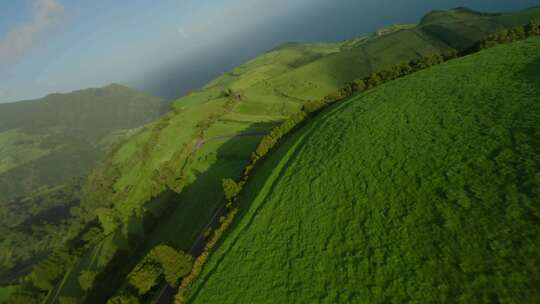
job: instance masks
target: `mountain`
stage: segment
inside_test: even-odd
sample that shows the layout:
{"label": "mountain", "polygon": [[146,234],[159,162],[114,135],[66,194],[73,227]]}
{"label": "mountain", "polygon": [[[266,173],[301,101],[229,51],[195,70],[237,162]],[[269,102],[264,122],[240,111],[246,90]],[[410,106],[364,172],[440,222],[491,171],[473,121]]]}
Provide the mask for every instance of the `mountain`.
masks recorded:
{"label": "mountain", "polygon": [[[49,291],[45,303],[55,303],[60,299],[92,303],[103,303],[113,296],[129,294],[135,298],[132,280],[157,245],[163,244],[187,253],[195,254],[200,246],[201,235],[206,232],[208,223],[220,218],[225,203],[222,182],[226,178],[236,178],[241,175],[262,138],[275,126],[300,110],[308,102],[321,99],[353,81],[402,63],[428,56],[440,55],[452,51],[466,51],[492,33],[526,23],[531,19],[540,17],[540,7],[506,15],[487,15],[460,9],[432,13],[418,25],[396,25],[370,35],[334,43],[297,44],[289,43],[268,52],[222,75],[199,90],[173,102],[170,111],[154,122],[143,128],[109,153],[92,172],[85,184],[79,210],[94,220],[86,230],[96,232],[91,238],[77,238],[72,249],[77,255],[59,254],[49,258],[47,264],[34,271],[30,279],[44,291]],[[162,292],[163,276],[156,270],[138,296],[142,302],[150,302]],[[267,181],[264,175],[253,182],[260,186]],[[331,148],[321,145],[321,153],[331,153]],[[61,274],[44,271],[58,268]],[[318,167],[318,163],[310,161],[309,166]]]}
{"label": "mountain", "polygon": [[538,288],[540,250],[536,243],[540,234],[539,181],[540,69],[540,37],[502,46],[449,62],[389,83],[349,99],[323,112],[282,144],[263,165],[246,188],[238,203],[244,211],[237,223],[210,259],[189,293],[186,303],[267,303],[269,298],[274,303],[432,303],[437,302],[496,303],[536,303],[540,296]]}
{"label": "mountain", "polygon": [[164,104],[162,100],[142,93],[121,85],[114,84],[101,88],[88,89],[65,94],[53,94],[41,99],[4,104],[0,104],[0,229],[2,233],[0,240],[0,277],[2,282],[12,279],[14,275],[28,271],[28,266],[40,259],[52,248],[62,243],[69,225],[65,221],[71,218],[70,208],[77,207],[80,200],[83,181],[96,163],[118,142],[129,135],[136,133],[138,128],[156,119],[163,111]]}
{"label": "mountain", "polygon": [[162,110],[162,101],[118,84],[114,84],[103,88],[82,90],[66,94],[52,94],[41,99],[4,104],[0,104],[0,202],[15,198],[43,186],[59,185],[72,177],[84,176],[103,153],[109,142],[122,133],[150,122],[159,116]]}

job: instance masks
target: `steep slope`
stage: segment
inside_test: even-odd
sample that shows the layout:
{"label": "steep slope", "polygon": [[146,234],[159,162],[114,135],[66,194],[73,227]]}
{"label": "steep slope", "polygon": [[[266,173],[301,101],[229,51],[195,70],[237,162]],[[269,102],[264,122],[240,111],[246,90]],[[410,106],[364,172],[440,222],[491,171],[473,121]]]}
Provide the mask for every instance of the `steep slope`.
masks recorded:
{"label": "steep slope", "polygon": [[[278,122],[298,111],[307,100],[320,98],[353,80],[384,68],[429,54],[445,52],[452,49],[447,42],[466,48],[492,32],[513,24],[524,24],[534,16],[540,17],[540,9],[535,8],[511,15],[491,16],[473,14],[450,41],[441,41],[436,35],[424,31],[424,25],[392,27],[369,36],[336,43],[303,45],[291,43],[275,49],[223,75],[203,88],[175,101],[172,105],[172,111],[131,138],[107,158],[92,175],[87,184],[87,194],[82,203],[83,210],[100,210],[107,215],[100,218],[102,227],[106,227],[107,235],[98,245],[85,252],[58,287],[57,297],[81,298],[86,294],[88,303],[103,301],[119,289],[126,288],[125,277],[140,258],[154,246],[161,243],[189,252],[205,227],[223,205],[222,179],[239,175],[262,136]],[[100,273],[103,284],[98,284],[89,292],[83,291],[77,282],[78,275],[86,271]],[[437,17],[429,24],[439,24],[443,30],[448,26],[443,17]],[[148,214],[160,218],[159,224],[145,220]],[[154,210],[162,208],[162,204],[170,205],[166,214]],[[446,14],[457,15],[472,13],[452,10]],[[135,251],[128,240],[145,240],[136,244]],[[160,289],[156,287],[146,296],[147,300]],[[94,263],[94,257],[100,257],[99,263]],[[130,256],[114,257],[129,252]],[[53,303],[56,298],[50,298],[49,303]],[[154,202],[161,197],[160,204]]]}
{"label": "steep slope", "polygon": [[11,281],[15,278],[29,271],[29,267],[43,258],[53,248],[63,243],[69,237],[68,229],[74,229],[75,217],[70,210],[77,207],[80,201],[82,180],[96,163],[113,144],[133,133],[141,126],[157,118],[163,112],[163,104],[162,100],[120,85],[114,84],[107,87],[83,90],[65,94],[53,94],[41,99],[4,104],[0,105],[0,283]]}
{"label": "steep slope", "polygon": [[389,83],[330,108],[292,137],[270,157],[247,187],[241,201],[245,212],[210,260],[190,293],[190,303],[403,303],[407,302],[512,303],[535,303],[539,301],[540,249],[537,241],[540,237],[539,149],[540,145],[540,37],[502,46],[444,64]]}

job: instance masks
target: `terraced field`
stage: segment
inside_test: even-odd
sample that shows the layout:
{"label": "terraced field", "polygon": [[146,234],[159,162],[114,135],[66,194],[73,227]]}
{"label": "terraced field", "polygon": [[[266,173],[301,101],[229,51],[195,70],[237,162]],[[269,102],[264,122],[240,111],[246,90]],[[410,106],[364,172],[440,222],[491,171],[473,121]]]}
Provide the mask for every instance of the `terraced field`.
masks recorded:
{"label": "terraced field", "polygon": [[537,303],[540,299],[540,245],[539,173],[540,163],[540,37],[502,46],[444,64],[386,84],[330,108],[293,136],[267,160],[247,186],[241,202],[244,213],[211,258],[189,294],[189,303],[425,303],[438,302],[481,303]]}

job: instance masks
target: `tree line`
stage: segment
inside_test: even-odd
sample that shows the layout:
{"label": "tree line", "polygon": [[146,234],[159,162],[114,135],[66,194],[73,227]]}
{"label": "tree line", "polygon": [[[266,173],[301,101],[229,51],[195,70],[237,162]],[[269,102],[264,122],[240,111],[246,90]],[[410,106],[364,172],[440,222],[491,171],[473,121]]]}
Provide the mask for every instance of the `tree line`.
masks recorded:
{"label": "tree line", "polygon": [[188,254],[181,251],[177,251],[171,247],[166,245],[158,245],[151,250],[137,265],[128,275],[127,280],[130,287],[128,292],[112,298],[109,302],[121,301],[122,298],[128,298],[136,296],[143,297],[148,294],[150,290],[157,286],[163,277],[167,283],[172,286],[177,286],[178,280],[182,277],[186,275],[191,271],[193,258]]}
{"label": "tree line", "polygon": [[483,40],[474,46],[469,50],[465,52],[465,54],[477,52],[483,49],[490,48],[502,44],[510,43],[516,41],[522,40],[531,37],[540,35],[540,19],[533,19],[526,24],[518,26],[513,28],[500,31],[489,35]]}
{"label": "tree line", "polygon": [[233,222],[235,218],[239,211],[238,207],[235,207],[230,210],[226,216],[220,218],[220,226],[211,233],[203,251],[193,262],[193,265],[189,274],[182,279],[179,287],[179,291],[175,297],[175,304],[181,304],[185,303],[185,292],[198,276],[201,272],[205,263],[208,259],[213,250],[216,246],[218,242]]}

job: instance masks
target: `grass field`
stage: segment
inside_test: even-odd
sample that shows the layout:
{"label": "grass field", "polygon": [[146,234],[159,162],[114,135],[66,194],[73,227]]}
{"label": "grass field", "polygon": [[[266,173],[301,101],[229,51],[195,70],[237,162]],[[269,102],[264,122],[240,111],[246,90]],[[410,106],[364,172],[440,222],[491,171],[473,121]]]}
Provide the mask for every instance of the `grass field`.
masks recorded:
{"label": "grass field", "polygon": [[539,170],[540,124],[540,38],[533,39],[499,47],[441,65],[389,83],[330,108],[290,138],[264,163],[247,187],[241,201],[244,213],[209,261],[190,293],[190,303],[446,303],[535,303],[540,301],[540,247]]}
{"label": "grass field", "polygon": [[4,302],[8,300],[10,295],[15,291],[15,287],[13,286],[8,286],[6,287],[0,287],[0,303],[5,303],[7,304],[7,302]]}

